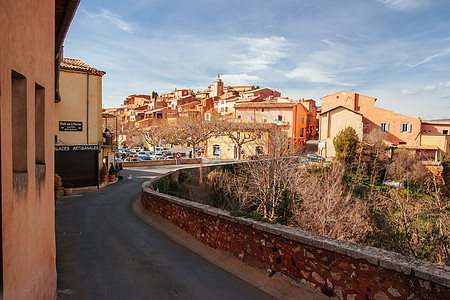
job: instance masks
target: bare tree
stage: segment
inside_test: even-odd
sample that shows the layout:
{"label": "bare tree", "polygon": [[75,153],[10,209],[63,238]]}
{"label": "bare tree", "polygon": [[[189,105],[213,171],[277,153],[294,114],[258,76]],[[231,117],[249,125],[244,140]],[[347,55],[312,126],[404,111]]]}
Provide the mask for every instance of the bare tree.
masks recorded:
{"label": "bare tree", "polygon": [[264,133],[266,133],[268,128],[267,124],[259,123],[242,122],[237,120],[225,119],[221,121],[218,130],[218,134],[228,137],[236,146],[237,150],[238,158],[239,161],[241,158],[243,145],[256,141],[263,138]]}
{"label": "bare tree", "polygon": [[159,146],[160,143],[167,137],[169,133],[168,132],[170,128],[168,123],[166,119],[154,119],[149,121],[149,126],[146,127],[138,130],[143,136],[146,142],[150,145],[154,147]]}
{"label": "bare tree", "polygon": [[199,144],[205,141],[211,137],[211,135],[217,131],[217,124],[214,120],[208,121],[204,120],[200,115],[196,117],[184,118],[178,118],[176,124],[171,125],[170,135],[168,133],[168,138],[172,143],[177,144],[189,143],[192,149],[193,157],[196,158],[196,149]]}
{"label": "bare tree", "polygon": [[338,239],[343,239],[362,243],[367,233],[371,231],[371,225],[368,216],[368,207],[366,203],[358,198],[353,197],[353,193],[348,188],[343,180],[343,176],[345,169],[344,165],[340,164],[334,164],[331,168],[325,167],[320,167],[312,172],[305,169],[297,171],[297,180],[295,180],[292,188],[295,192],[297,196],[293,207],[294,213],[293,224],[302,229]]}
{"label": "bare tree", "polygon": [[144,138],[141,132],[135,127],[135,122],[131,122],[123,123],[122,122],[118,124],[117,132],[119,137],[125,137],[125,139],[122,144],[126,147],[131,147],[141,145],[143,144]]}

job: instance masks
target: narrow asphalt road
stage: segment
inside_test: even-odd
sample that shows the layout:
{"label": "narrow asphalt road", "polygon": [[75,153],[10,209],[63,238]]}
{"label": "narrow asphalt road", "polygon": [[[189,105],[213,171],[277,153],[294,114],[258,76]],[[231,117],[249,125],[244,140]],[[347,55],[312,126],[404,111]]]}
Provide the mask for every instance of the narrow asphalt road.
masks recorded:
{"label": "narrow asphalt road", "polygon": [[176,243],[136,216],[130,209],[130,201],[140,194],[142,183],[152,177],[170,171],[174,166],[134,168],[122,171],[123,180],[99,190],[79,191],[68,197],[63,197],[56,206],[56,226],[58,289],[58,299],[272,299],[268,295],[229,273],[210,263],[198,255]]}

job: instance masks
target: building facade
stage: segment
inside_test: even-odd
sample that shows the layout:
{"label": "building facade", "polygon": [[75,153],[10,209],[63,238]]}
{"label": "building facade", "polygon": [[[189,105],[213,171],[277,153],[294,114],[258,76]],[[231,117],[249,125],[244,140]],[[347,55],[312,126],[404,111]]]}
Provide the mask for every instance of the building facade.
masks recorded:
{"label": "building facade", "polygon": [[307,139],[308,117],[308,113],[305,107],[301,102],[287,99],[277,99],[261,102],[239,103],[235,105],[235,119],[245,122],[264,123],[274,123],[281,127],[285,133],[287,138],[292,141],[297,145],[304,146]]}
{"label": "building facade", "polygon": [[36,1],[28,0],[1,0],[0,5],[0,63],[1,159],[0,163],[1,177],[1,245],[0,266],[1,270],[0,289],[2,299],[55,299],[57,286],[54,210],[53,106],[56,98],[59,63],[58,59],[61,47],[79,1],[51,0]]}
{"label": "building facade", "polygon": [[[92,186],[98,185],[99,179],[99,171],[103,164],[104,156],[108,166],[113,161],[114,155],[110,153],[114,145],[109,145],[103,137],[102,118],[102,77],[105,73],[86,64],[79,60],[63,58],[61,63],[60,82],[61,101],[55,104],[54,122],[55,142],[55,171],[62,179],[63,183],[72,183],[75,187]],[[107,131],[112,134],[112,127]]]}
{"label": "building facade", "polygon": [[[344,91],[321,97],[322,101],[322,112],[320,115],[320,132],[319,153],[327,157],[332,157],[335,155],[334,148],[331,143],[335,135],[342,129],[343,124],[354,127],[359,135],[361,127],[364,135],[376,130],[382,132],[384,138],[391,147],[396,147],[416,149],[421,145],[421,140],[422,120],[419,118],[414,118],[383,109],[375,106],[376,98],[370,97],[353,92]],[[339,107],[338,111],[334,110]],[[344,107],[347,111],[343,110]]]}
{"label": "building facade", "polygon": [[349,126],[353,128],[362,142],[363,138],[363,118],[362,114],[344,106],[338,106],[321,113],[320,116],[320,129],[318,150],[318,154],[324,157],[334,157],[336,154],[333,142],[334,137],[342,130]]}

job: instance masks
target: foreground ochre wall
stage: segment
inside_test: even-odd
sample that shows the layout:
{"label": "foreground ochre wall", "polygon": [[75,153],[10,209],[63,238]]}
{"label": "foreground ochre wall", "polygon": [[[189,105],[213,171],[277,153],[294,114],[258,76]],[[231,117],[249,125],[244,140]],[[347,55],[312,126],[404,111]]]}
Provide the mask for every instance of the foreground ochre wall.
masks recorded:
{"label": "foreground ochre wall", "polygon": [[[0,52],[1,126],[1,199],[3,262],[3,299],[54,299],[56,289],[54,206],[53,179],[54,161],[53,150],[53,124],[54,78],[55,2],[50,0],[0,0]],[[26,101],[27,113],[18,118],[27,128],[26,132],[12,127],[12,112],[11,73],[12,69],[26,77]],[[44,145],[44,166],[35,165],[35,83],[45,88]],[[21,154],[26,162],[27,174],[13,174],[12,157],[14,152]],[[19,134],[25,135],[24,145],[12,149],[12,136]]]}

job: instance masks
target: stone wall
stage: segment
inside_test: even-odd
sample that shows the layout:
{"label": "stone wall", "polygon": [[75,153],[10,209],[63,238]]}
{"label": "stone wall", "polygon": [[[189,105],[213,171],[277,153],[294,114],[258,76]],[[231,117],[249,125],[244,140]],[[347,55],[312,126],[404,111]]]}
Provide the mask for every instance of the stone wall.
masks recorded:
{"label": "stone wall", "polygon": [[335,240],[285,226],[260,222],[250,219],[232,216],[227,212],[212,207],[156,192],[152,189],[153,181],[144,182],[141,199],[144,208],[170,221],[205,244],[213,248],[218,248],[249,264],[263,268],[271,275],[278,272],[289,278],[305,283],[321,291],[326,295],[344,299],[450,299],[450,268],[402,256],[398,254],[371,247],[361,246],[350,242]]}

